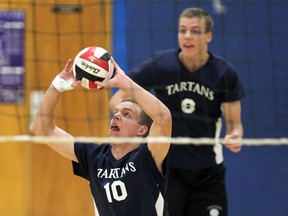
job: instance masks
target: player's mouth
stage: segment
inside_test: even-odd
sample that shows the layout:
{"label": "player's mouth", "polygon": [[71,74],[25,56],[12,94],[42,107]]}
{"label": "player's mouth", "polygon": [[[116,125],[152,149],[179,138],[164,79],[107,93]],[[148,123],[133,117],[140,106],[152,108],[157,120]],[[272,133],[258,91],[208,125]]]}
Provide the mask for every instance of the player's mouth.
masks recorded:
{"label": "player's mouth", "polygon": [[111,131],[120,131],[119,127],[115,124],[112,124],[110,128]]}
{"label": "player's mouth", "polygon": [[194,47],[194,45],[190,44],[184,44],[183,47],[189,49]]}

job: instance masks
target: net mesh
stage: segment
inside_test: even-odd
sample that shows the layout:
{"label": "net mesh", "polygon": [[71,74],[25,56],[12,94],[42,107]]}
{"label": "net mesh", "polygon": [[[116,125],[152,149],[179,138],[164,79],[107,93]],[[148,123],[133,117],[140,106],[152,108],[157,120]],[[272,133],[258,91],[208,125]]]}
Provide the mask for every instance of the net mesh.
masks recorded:
{"label": "net mesh", "polygon": [[[165,1],[165,6],[162,1],[154,2],[140,1],[136,4],[131,1],[115,1],[112,10],[111,1],[89,0],[91,1],[63,1],[5,1],[1,3],[1,18],[3,22],[9,22],[11,26],[7,28],[2,25],[1,32],[1,75],[0,83],[1,93],[0,117],[4,123],[0,126],[1,134],[5,136],[32,135],[29,130],[33,116],[45,91],[53,78],[63,67],[66,60],[73,57],[84,47],[96,44],[110,50],[122,68],[129,68],[150,56],[155,51],[163,49],[177,47],[176,40],[177,22],[179,14],[183,8],[191,6],[190,1]],[[284,1],[274,2],[268,1],[264,2],[254,1],[248,4],[238,2],[213,0],[214,1],[195,1],[192,6],[202,7],[210,11],[215,22],[213,43],[211,43],[211,50],[232,62],[240,73],[247,95],[242,101],[243,122],[245,133],[244,145],[251,139],[273,138],[275,142],[284,143],[280,139],[287,137],[288,126],[287,121],[288,117],[287,110],[288,103],[287,88],[287,62],[283,58],[287,52],[279,41],[287,39],[287,33],[278,21],[285,18],[287,5]],[[65,94],[58,107],[56,115],[57,123],[63,128],[76,136],[106,136],[110,116],[107,104],[110,91],[92,92],[83,90]],[[22,68],[19,73],[7,73],[5,69],[11,67],[14,72],[18,67]],[[253,15],[254,10],[258,11],[260,17],[265,17],[266,23]],[[3,62],[7,58],[19,59],[19,61],[10,61],[10,65]],[[158,16],[160,11],[169,13],[169,19],[165,16]],[[23,28],[11,25],[16,21],[23,24]],[[15,14],[8,18],[8,11]],[[142,19],[142,25],[134,25]],[[112,23],[111,15],[116,16]],[[19,14],[20,10],[23,14],[23,19]],[[162,39],[164,30],[165,40]],[[112,41],[114,47],[112,51]]]}
{"label": "net mesh", "polygon": [[[62,70],[68,58],[74,58],[79,51],[85,47],[97,45],[111,51],[111,3],[97,0],[93,1],[62,1],[7,1],[1,2],[1,29],[0,31],[1,43],[0,88],[0,117],[3,123],[0,127],[1,135],[15,135],[20,134],[31,135],[29,129],[36,110],[44,93],[57,73]],[[110,92],[106,90],[94,92],[85,89],[73,92],[73,96],[69,93],[65,94],[58,106],[56,113],[56,119],[59,125],[75,134],[87,136],[98,135],[105,135],[108,126],[109,112],[106,105],[109,98]],[[15,68],[21,68],[21,72],[17,74]],[[16,51],[14,48],[15,44],[20,45]],[[10,73],[5,72],[5,68],[10,68]],[[19,22],[21,26],[15,26]]]}

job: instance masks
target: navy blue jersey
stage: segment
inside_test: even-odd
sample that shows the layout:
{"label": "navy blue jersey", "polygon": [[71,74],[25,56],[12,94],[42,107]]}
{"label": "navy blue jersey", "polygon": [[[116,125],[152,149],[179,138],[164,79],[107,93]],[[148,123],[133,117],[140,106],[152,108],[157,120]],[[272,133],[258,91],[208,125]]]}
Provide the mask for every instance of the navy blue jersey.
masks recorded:
{"label": "navy blue jersey", "polygon": [[[90,188],[94,199],[96,215],[103,216],[152,216],[167,215],[165,202],[167,179],[167,174],[163,176],[158,169],[150,152],[148,149],[147,144],[143,144],[133,151],[129,153],[119,160],[116,160],[111,153],[111,145],[107,144],[95,145],[97,144],[87,144],[75,143],[74,150],[79,163],[73,162],[73,166],[74,174],[82,177],[88,180],[90,184]],[[168,167],[164,167],[165,173]],[[167,166],[166,161],[164,166]]]}
{"label": "navy blue jersey", "polygon": [[[179,50],[174,49],[157,53],[152,57],[138,66],[131,70],[128,74],[133,80],[147,90],[153,90],[155,94],[171,111],[173,123],[172,128],[172,137],[191,137],[195,138],[204,137],[214,138],[220,135],[222,110],[221,109],[221,103],[236,101],[242,98],[245,94],[237,74],[230,63],[219,57],[213,55],[209,52],[209,58],[206,64],[201,68],[193,73],[188,71],[178,58]],[[214,145],[203,145],[199,146],[193,145],[171,145],[170,150],[171,166],[184,169],[193,170],[200,169],[219,164],[223,162],[222,147],[219,143]]]}

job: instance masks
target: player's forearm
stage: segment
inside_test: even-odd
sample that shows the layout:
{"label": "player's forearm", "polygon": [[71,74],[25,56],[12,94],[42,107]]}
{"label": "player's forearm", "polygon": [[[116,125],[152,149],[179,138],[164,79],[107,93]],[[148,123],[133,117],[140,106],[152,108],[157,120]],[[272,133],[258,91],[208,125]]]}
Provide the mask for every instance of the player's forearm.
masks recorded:
{"label": "player's forearm", "polygon": [[110,98],[109,103],[109,108],[111,112],[114,112],[115,109],[120,102],[126,97],[127,97],[126,93],[120,89]]}
{"label": "player's forearm", "polygon": [[161,124],[165,124],[165,119],[169,120],[170,118],[170,112],[168,108],[158,99],[152,94],[141,87],[136,83],[131,80],[131,79],[127,77],[127,80],[126,87],[122,88],[122,89],[126,94],[135,99],[146,114],[150,116],[150,117],[154,122],[155,123]]}
{"label": "player's forearm", "polygon": [[239,120],[238,122],[230,123],[226,124],[226,134],[229,135],[227,134],[234,135],[239,137],[243,137],[244,132],[243,130],[243,126],[241,122]]}
{"label": "player's forearm", "polygon": [[44,95],[39,107],[38,107],[32,127],[32,132],[40,136],[47,136],[55,127],[54,116],[54,112],[59,99],[61,94],[59,91],[57,91],[53,85],[50,85],[50,86]]}
{"label": "player's forearm", "polygon": [[224,103],[224,113],[226,128],[226,134],[228,135],[232,135],[235,137],[242,137],[243,135],[243,128],[241,118],[241,106],[240,101],[236,101],[234,102]]}

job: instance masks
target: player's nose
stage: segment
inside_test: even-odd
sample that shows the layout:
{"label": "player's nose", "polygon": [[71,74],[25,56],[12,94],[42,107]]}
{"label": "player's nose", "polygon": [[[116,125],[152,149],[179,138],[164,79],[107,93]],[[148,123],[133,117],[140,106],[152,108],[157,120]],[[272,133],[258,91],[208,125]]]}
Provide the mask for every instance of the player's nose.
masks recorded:
{"label": "player's nose", "polygon": [[113,117],[114,120],[120,120],[121,118],[120,114],[118,113],[120,112],[116,113],[115,113]]}

